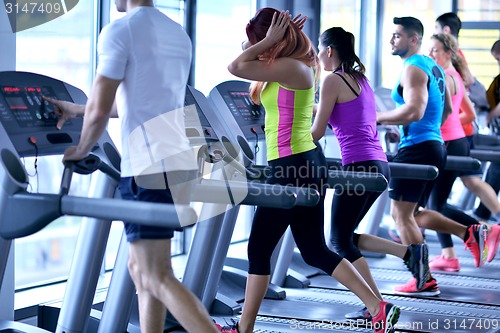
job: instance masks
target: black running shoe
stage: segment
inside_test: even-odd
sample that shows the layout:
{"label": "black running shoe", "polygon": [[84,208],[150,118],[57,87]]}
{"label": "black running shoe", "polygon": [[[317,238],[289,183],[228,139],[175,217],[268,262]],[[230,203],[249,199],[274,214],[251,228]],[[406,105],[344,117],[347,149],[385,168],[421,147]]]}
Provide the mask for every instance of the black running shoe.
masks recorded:
{"label": "black running shoe", "polygon": [[221,333],[239,333],[239,324],[237,320],[231,319],[231,323],[227,323],[227,321],[225,326],[222,326],[218,324],[216,324],[217,327]]}
{"label": "black running shoe", "polygon": [[414,244],[407,246],[410,251],[411,255],[408,261],[404,262],[416,280],[417,285],[417,289],[422,289],[429,277],[428,252],[428,248],[426,244]]}
{"label": "black running shoe", "polygon": [[373,318],[365,306],[363,309],[345,314],[345,318],[351,320],[366,320],[371,321],[372,319]]}

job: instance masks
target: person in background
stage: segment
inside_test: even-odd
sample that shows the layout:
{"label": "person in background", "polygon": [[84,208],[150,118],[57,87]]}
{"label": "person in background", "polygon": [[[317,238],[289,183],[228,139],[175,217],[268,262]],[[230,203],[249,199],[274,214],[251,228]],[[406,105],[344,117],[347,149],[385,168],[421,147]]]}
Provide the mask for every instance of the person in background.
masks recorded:
{"label": "person in background", "polygon": [[[441,125],[451,111],[451,98],[445,84],[445,73],[432,59],[420,54],[423,32],[423,24],[415,17],[396,17],[392,20],[395,26],[391,40],[392,54],[398,56],[405,62],[399,81],[392,92],[392,96],[397,105],[396,109],[390,111],[377,113],[377,121],[382,124],[400,125],[400,142],[398,152],[393,161],[407,163],[432,165],[437,167],[440,173],[445,169],[446,153],[440,130]],[[484,242],[484,235],[478,223],[468,228],[449,219],[435,211],[424,209],[435,182],[431,181],[425,182],[408,179],[398,179],[392,178],[389,185],[389,196],[391,200],[391,214],[394,219],[403,244],[423,244],[424,240],[419,227],[444,232],[450,232],[460,237],[471,251],[478,265],[481,263],[480,256]],[[436,280],[430,275],[423,288],[418,288],[415,278],[406,284],[395,288],[396,292],[402,294],[418,294],[431,296],[440,294]]]}
{"label": "person in background", "polygon": [[[500,189],[500,183],[496,187],[493,175],[499,173],[495,170],[500,170],[500,164],[496,162],[492,162],[489,169],[491,175],[485,183],[492,185],[488,188],[484,183],[477,180],[482,179],[482,171],[467,171],[461,172],[460,177],[465,187],[477,196],[481,201],[480,205],[474,213],[478,218],[486,220],[490,218],[492,212],[494,218],[500,220],[500,207],[496,195]],[[471,115],[475,108],[478,112],[487,108],[484,96],[478,96],[481,90],[472,89],[480,84],[474,78],[469,68],[465,56],[459,47],[457,50],[457,56],[461,64],[459,72],[466,88],[466,98],[464,98],[460,106],[460,116],[465,133],[468,138],[471,150],[474,148],[473,136],[475,133],[473,122],[476,117]],[[436,19],[435,34],[443,33],[452,35],[458,40],[459,33],[461,29],[462,23],[459,17],[454,12],[449,12],[441,15]],[[469,101],[473,102],[473,110],[470,109]],[[493,192],[490,191],[492,186]]]}
{"label": "person in background", "polygon": [[[488,102],[490,106],[490,112],[488,116],[488,121],[490,121],[494,118],[500,116],[500,74],[494,78],[488,89],[486,94]],[[490,51],[492,55],[500,66],[500,40],[497,40],[492,46]]]}
{"label": "person in background", "polygon": [[[326,161],[320,148],[315,145],[311,132],[312,117],[317,81],[320,69],[317,55],[310,41],[297,25],[291,21],[288,11],[280,12],[272,8],[264,8],[259,10],[246,26],[248,41],[243,44],[244,50],[227,68],[235,76],[254,81],[250,88],[250,94],[254,103],[263,105],[267,111],[265,119],[267,158],[271,170],[267,183],[317,188],[323,194],[327,173]],[[243,310],[240,321],[219,329],[223,332],[252,333],[254,328],[257,314],[269,284],[271,268],[270,264],[272,252],[289,225],[293,236],[305,262],[326,272],[355,293],[364,303],[373,317],[374,332],[392,332],[399,317],[400,309],[377,296],[351,263],[328,249],[324,236],[324,207],[322,198],[319,204],[313,207],[294,207],[290,209],[257,208],[248,243],[249,268]],[[294,176],[296,169],[307,175],[298,179]]]}
{"label": "person in background", "polygon": [[[446,76],[446,84],[452,99],[452,112],[441,126],[441,134],[444,141],[448,155],[459,156],[469,156],[470,151],[469,142],[463,129],[460,117],[460,109],[464,98],[468,109],[473,111],[473,107],[465,92],[465,87],[460,74],[456,68],[463,69],[463,59],[457,54],[458,46],[455,38],[450,34],[439,33],[432,36],[429,56],[440,66],[444,69]],[[478,221],[461,210],[447,203],[453,185],[460,172],[445,169],[439,175],[431,193],[427,207],[437,211],[449,218],[466,226],[476,225]],[[431,269],[436,270],[459,271],[460,265],[453,246],[453,241],[450,234],[437,232],[442,249],[442,254],[430,262]],[[498,239],[500,235],[500,226],[488,227],[488,235],[486,245],[488,254],[487,261],[492,261],[498,248]],[[493,191],[489,185],[483,182],[480,177],[474,176],[485,187]]]}
{"label": "person in background", "polygon": [[[187,81],[191,63],[191,41],[181,26],[156,9],[152,0],[115,0],[117,11],[127,13],[124,17],[112,22],[102,30],[98,43],[99,64],[87,105],[78,105],[46,98],[56,105],[61,116],[58,125],[59,129],[70,118],[85,115],[79,145],[67,148],[63,161],[78,161],[87,156],[105,129],[110,116],[119,116],[121,124],[122,153],[120,191],[123,199],[130,200],[170,203],[189,205],[190,185],[196,176],[197,164],[185,133],[183,106]],[[141,333],[163,332],[168,309],[185,330],[192,333],[219,332],[202,303],[174,276],[170,258],[173,229],[125,223],[125,229],[130,246],[128,268],[138,294]],[[148,131],[155,126],[161,127],[161,135]],[[142,139],[145,135],[151,140],[147,146]]]}
{"label": "person in background", "polygon": [[[451,12],[447,12],[439,16],[436,20],[435,25],[435,29],[434,34],[442,33],[449,34],[453,36],[458,40],[460,31],[462,26],[462,23],[459,17],[455,13]],[[468,67],[466,59],[463,53],[460,48],[457,51],[458,56],[460,56],[463,60],[463,66],[462,70],[464,79],[464,84],[467,88],[474,83],[474,77]]]}
{"label": "person in background", "polygon": [[[487,90],[486,95],[489,106],[489,112],[487,118],[487,123],[490,125],[495,122],[500,115],[500,73],[494,79]],[[500,162],[491,162],[485,177],[485,181],[490,184],[496,194],[498,194],[500,190]],[[486,204],[486,202],[481,201],[480,205],[475,209],[474,214],[480,218],[487,220],[491,217],[489,208]],[[498,40],[491,46],[491,54],[500,66],[500,40]],[[500,223],[500,216],[493,216],[496,221]]]}

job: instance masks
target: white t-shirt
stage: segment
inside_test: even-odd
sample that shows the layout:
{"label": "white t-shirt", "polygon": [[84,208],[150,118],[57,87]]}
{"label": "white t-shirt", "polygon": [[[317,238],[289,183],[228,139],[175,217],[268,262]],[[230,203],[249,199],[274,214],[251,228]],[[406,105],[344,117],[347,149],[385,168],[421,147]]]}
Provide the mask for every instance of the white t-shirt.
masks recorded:
{"label": "white t-shirt", "polygon": [[154,7],[137,7],[122,18],[111,23],[102,30],[98,43],[98,63],[97,73],[110,79],[122,80],[116,95],[118,114],[121,121],[121,137],[122,151],[121,176],[126,177],[180,170],[192,170],[197,169],[196,159],[185,134],[184,115],[184,104],[185,92],[191,61],[191,41],[180,25],[170,19]]}

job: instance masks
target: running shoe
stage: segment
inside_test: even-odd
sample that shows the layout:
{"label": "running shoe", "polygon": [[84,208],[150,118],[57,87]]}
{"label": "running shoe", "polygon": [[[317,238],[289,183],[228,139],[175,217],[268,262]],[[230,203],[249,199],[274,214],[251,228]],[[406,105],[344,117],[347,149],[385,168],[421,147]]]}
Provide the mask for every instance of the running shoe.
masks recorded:
{"label": "running shoe", "polygon": [[402,242],[400,237],[396,228],[390,228],[392,229],[388,229],[388,234],[391,239],[396,242],[401,244]]}
{"label": "running shoe", "polygon": [[370,321],[372,320],[372,316],[371,315],[366,307],[363,308],[363,309],[345,314],[345,318],[351,320],[366,320]]}
{"label": "running shoe", "polygon": [[468,239],[464,242],[466,249],[468,249],[474,257],[475,267],[481,267],[484,262],[486,252],[484,246],[486,242],[488,234],[488,229],[486,225],[482,224],[475,224],[468,227],[469,235]]}
{"label": "running shoe", "polygon": [[460,263],[458,259],[459,258],[447,258],[443,255],[439,255],[429,261],[429,267],[431,271],[437,271],[458,272],[460,269]]}
{"label": "running shoe", "polygon": [[417,287],[417,283],[414,277],[405,284],[400,286],[396,286],[394,289],[395,293],[401,295],[408,295],[431,296],[436,296],[440,294],[440,293],[436,279],[431,279],[424,284],[423,288],[419,289]]}
{"label": "running shoe", "polygon": [[220,331],[222,330],[223,326],[222,326],[219,324],[213,319],[212,320],[217,329]]}
{"label": "running shoe", "polygon": [[387,302],[383,301],[379,303],[380,309],[377,315],[373,319],[372,324],[373,322],[374,333],[390,333],[394,332],[396,324],[399,318],[400,314],[400,309],[396,306]]}
{"label": "running shoe", "polygon": [[487,239],[487,262],[491,262],[495,257],[497,253],[500,240],[500,225],[495,225],[491,226],[491,229],[488,234]]}
{"label": "running shoe", "polygon": [[239,333],[238,326],[238,322],[233,319],[231,319],[231,323],[230,324],[226,322],[226,324],[225,326],[221,326],[221,325],[216,323],[216,325],[220,332],[225,333]]}
{"label": "running shoe", "polygon": [[428,248],[426,244],[414,244],[407,246],[410,251],[411,255],[408,261],[404,262],[416,280],[417,289],[422,289],[429,277],[428,252]]}

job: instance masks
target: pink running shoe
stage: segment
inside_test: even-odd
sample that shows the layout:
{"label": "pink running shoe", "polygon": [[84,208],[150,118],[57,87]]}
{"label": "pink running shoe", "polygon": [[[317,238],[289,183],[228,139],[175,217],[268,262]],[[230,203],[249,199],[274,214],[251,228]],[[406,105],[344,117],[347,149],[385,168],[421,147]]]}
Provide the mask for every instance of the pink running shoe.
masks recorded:
{"label": "pink running shoe", "polygon": [[494,259],[497,252],[500,240],[500,225],[493,225],[492,227],[491,225],[491,230],[489,231],[486,244],[487,244],[487,262],[491,262]]}
{"label": "pink running shoe", "polygon": [[391,239],[396,242],[400,244],[402,244],[402,242],[397,230],[398,229],[393,228],[392,229],[388,229],[388,234]]}
{"label": "pink running shoe", "polygon": [[435,296],[439,295],[440,293],[437,282],[435,279],[428,280],[421,289],[417,289],[416,279],[413,278],[406,283],[406,284],[398,286],[394,288],[395,293],[401,295],[406,295]]}
{"label": "pink running shoe", "polygon": [[439,255],[429,261],[429,267],[431,271],[437,271],[458,272],[460,269],[460,263],[458,259],[459,258],[447,258],[443,255]]}
{"label": "pink running shoe", "polygon": [[488,233],[488,229],[486,225],[482,224],[475,224],[468,227],[469,235],[468,239],[464,241],[465,247],[470,251],[474,258],[475,267],[480,267],[483,265],[485,257],[484,248],[487,238]]}
{"label": "pink running shoe", "polygon": [[373,317],[372,322],[374,330],[374,333],[390,333],[394,332],[395,328],[395,324],[396,324],[399,318],[400,314],[400,309],[396,306],[387,302],[383,301],[379,305],[380,309],[377,315]]}

